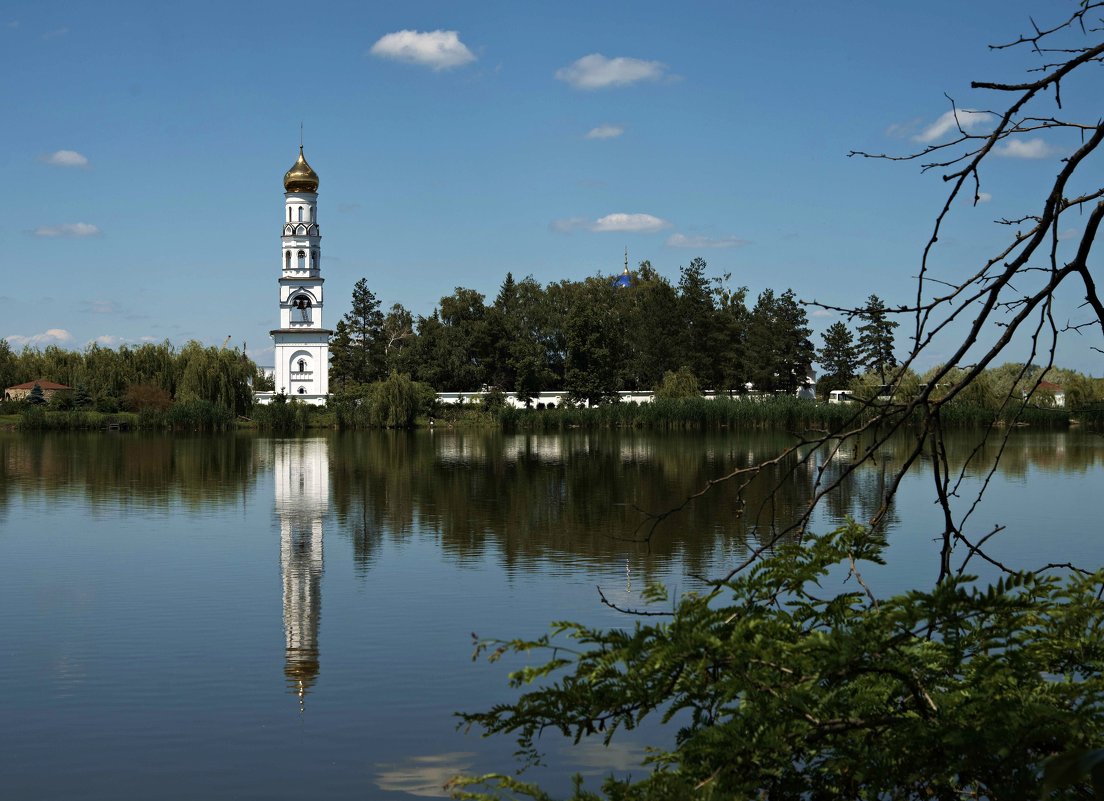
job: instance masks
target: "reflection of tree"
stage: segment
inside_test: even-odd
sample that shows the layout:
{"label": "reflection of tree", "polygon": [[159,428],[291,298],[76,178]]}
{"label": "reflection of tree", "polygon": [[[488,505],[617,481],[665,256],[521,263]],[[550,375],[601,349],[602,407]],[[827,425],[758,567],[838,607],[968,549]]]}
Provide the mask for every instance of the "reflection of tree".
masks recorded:
{"label": "reflection of tree", "polygon": [[[834,526],[848,519],[871,519],[885,503],[886,509],[878,523],[884,529],[892,529],[899,521],[895,501],[890,495],[893,477],[908,456],[904,449],[908,442],[903,440],[900,448],[892,447],[893,442],[883,444],[873,455],[866,451],[871,443],[860,438],[841,443],[831,443],[839,449],[822,448],[817,455],[821,484],[832,488],[826,497],[829,525]],[[854,464],[865,457],[866,461],[859,470],[851,471]]]}
{"label": "reflection of tree", "polygon": [[238,435],[211,437],[120,435],[97,433],[0,433],[0,509],[4,508],[12,493],[51,497],[79,495],[94,506],[99,503],[131,505],[140,508],[170,508],[179,503],[194,508],[237,503],[253,486],[260,468],[252,437]]}
{"label": "reflection of tree", "polygon": [[[632,571],[647,573],[677,557],[690,573],[707,573],[718,553],[743,552],[772,538],[774,521],[790,519],[808,504],[819,476],[821,486],[840,478],[843,484],[829,495],[826,525],[835,525],[848,517],[867,518],[885,502],[894,475],[908,456],[911,441],[905,437],[880,444],[875,457],[849,473],[865,454],[865,443],[853,440],[829,460],[826,450],[806,462],[795,456],[758,472],[743,487],[727,481],[664,521],[646,544],[646,513],[672,509],[714,476],[754,465],[790,440],[786,434],[759,432],[669,435],[619,431],[505,435],[499,432],[371,432],[344,436],[331,441],[333,499],[340,530],[352,538],[356,562],[366,570],[383,539],[403,540],[419,529],[438,536],[442,549],[459,562],[475,561],[494,551],[513,570],[545,558],[565,555],[584,564],[607,567],[612,559],[636,552],[640,558]],[[1014,432],[1001,467],[1013,475],[1025,469],[1083,470],[1101,463],[1100,449],[1072,447],[1076,434]],[[948,438],[948,458],[956,467],[992,456],[971,432]],[[898,518],[891,504],[883,524],[892,529]]]}
{"label": "reflection of tree", "polygon": [[357,560],[366,565],[381,537],[404,538],[415,528],[437,534],[443,549],[462,562],[482,558],[492,546],[510,567],[522,566],[550,554],[567,554],[598,565],[627,550],[651,551],[661,563],[680,555],[690,569],[704,568],[719,539],[742,542],[748,531],[768,526],[770,516],[806,502],[811,482],[809,471],[796,474],[781,465],[775,474],[761,474],[738,494],[735,488],[723,488],[665,521],[661,536],[652,537],[647,547],[632,542],[647,512],[672,506],[717,471],[750,464],[785,436],[759,433],[746,438],[717,435],[661,436],[613,432],[558,435],[435,432],[416,434],[390,433],[345,436],[333,442],[333,497],[340,529],[352,537]]}

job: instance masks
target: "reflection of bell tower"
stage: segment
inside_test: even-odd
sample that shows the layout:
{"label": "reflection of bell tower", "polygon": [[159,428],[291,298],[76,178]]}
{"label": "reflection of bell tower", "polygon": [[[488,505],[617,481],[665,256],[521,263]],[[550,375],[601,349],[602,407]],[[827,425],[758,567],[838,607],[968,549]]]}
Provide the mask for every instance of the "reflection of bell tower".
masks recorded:
{"label": "reflection of bell tower", "polygon": [[280,558],[283,589],[283,608],[286,642],[285,674],[289,690],[299,696],[301,702],[317,678],[319,671],[318,635],[321,610],[321,581],[323,570],[323,519],[328,509],[328,464],[327,443],[325,439],[277,440],[274,447],[275,505],[280,527]]}

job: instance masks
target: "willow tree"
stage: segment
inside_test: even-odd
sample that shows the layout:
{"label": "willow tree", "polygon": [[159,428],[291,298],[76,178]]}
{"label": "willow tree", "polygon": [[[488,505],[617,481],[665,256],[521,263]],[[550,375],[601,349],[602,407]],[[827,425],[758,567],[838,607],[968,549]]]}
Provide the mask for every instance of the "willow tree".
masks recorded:
{"label": "willow tree", "polygon": [[175,400],[183,402],[201,401],[209,403],[232,414],[247,414],[252,407],[252,378],[255,373],[255,366],[241,350],[205,346],[195,341],[189,341],[180,352],[178,366],[180,376]]}
{"label": "willow tree", "polygon": [[[815,476],[811,503],[786,515],[780,503],[768,536],[727,572],[680,600],[629,611],[635,624],[606,631],[563,622],[538,639],[478,641],[476,654],[522,654],[530,664],[511,675],[521,697],[462,719],[488,733],[514,734],[525,757],[536,758],[542,733],[610,741],[649,718],[679,726],[652,754],[642,776],[606,782],[602,794],[616,799],[841,798],[1102,798],[1104,789],[1104,572],[1054,561],[1016,569],[1000,559],[1000,526],[987,527],[976,520],[985,480],[974,498],[964,497],[966,473],[985,476],[996,466],[979,464],[982,440],[971,458],[952,466],[943,437],[943,411],[1016,347],[1030,352],[1021,369],[1050,366],[1061,339],[1073,333],[1104,349],[1104,308],[1095,283],[1093,252],[1104,211],[1100,164],[1104,0],[1083,0],[1066,16],[992,48],[1022,51],[1029,61],[1025,80],[973,82],[969,108],[987,108],[988,131],[960,122],[946,140],[902,156],[853,152],[854,156],[913,162],[940,176],[949,189],[920,256],[913,299],[884,311],[902,322],[912,341],[909,353],[887,378],[893,402],[855,408],[851,421],[828,432],[807,432],[773,459],[715,479],[745,488],[757,477],[781,470],[780,488],[801,473]],[[980,202],[992,155],[1024,148],[1041,133],[1065,139],[1046,178],[1015,193],[1024,205],[1017,217],[997,221],[1009,232],[1003,244],[963,275],[936,274],[935,254],[953,215]],[[906,470],[930,469],[935,503],[942,512],[927,580],[905,595],[879,598],[862,579],[863,566],[885,558],[881,528]],[[826,535],[810,531],[810,522],[864,460],[834,460],[838,452],[876,454],[892,440],[903,457],[888,477],[881,503],[853,524]],[[500,774],[455,782],[457,797],[549,797],[513,774]],[[1013,423],[1037,386],[1024,397],[1012,388],[993,400]],[[942,362],[927,382],[906,392],[902,382],[929,355]],[[820,581],[834,571],[851,579],[843,593],[826,592]],[[1082,299],[1073,316],[1056,312],[1060,290]],[[988,452],[1003,453],[1014,426],[978,435],[999,440]],[[984,586],[970,574],[982,562],[1001,576]],[[664,535],[662,513],[643,528],[645,540]],[[827,305],[852,319],[864,310]],[[598,797],[577,787],[576,798]]]}

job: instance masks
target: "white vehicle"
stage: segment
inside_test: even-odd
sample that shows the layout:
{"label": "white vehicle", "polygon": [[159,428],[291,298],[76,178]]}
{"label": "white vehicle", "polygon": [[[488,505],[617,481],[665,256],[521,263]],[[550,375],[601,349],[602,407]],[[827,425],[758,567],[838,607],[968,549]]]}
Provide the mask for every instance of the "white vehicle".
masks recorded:
{"label": "white vehicle", "polygon": [[829,404],[841,404],[854,402],[854,398],[851,392],[847,390],[833,390],[829,392],[828,401]]}

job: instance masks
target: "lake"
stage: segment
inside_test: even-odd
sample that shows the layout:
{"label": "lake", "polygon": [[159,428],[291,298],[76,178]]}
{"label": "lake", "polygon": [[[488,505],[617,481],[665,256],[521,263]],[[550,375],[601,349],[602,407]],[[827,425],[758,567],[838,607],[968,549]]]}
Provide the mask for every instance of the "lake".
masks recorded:
{"label": "lake", "polygon": [[[614,627],[631,621],[599,602],[598,587],[616,605],[639,606],[646,583],[663,581],[674,594],[702,587],[699,577],[718,575],[771,535],[771,523],[805,507],[818,469],[844,470],[853,451],[791,471],[780,466],[743,489],[723,484],[648,532],[646,513],[670,510],[712,478],[776,453],[790,438],[770,433],[659,434],[615,431],[509,435],[497,432],[417,431],[275,439],[245,434],[208,437],[0,432],[0,625],[4,633],[0,680],[0,786],[4,797],[40,799],[440,798],[442,784],[455,772],[513,771],[513,742],[456,730],[454,711],[482,709],[511,695],[504,678],[512,665],[471,661],[473,636],[535,636],[558,618]],[[993,547],[1009,565],[1031,567],[1053,560],[1098,565],[1102,555],[1099,494],[1104,486],[1104,437],[1074,430],[1062,433],[1014,431],[969,530],[977,535],[1004,524]],[[921,460],[905,479],[886,519],[890,564],[863,576],[882,595],[934,579],[939,512],[931,503],[931,466]],[[646,730],[604,749],[598,741],[574,748],[549,736],[548,766],[532,775],[561,790],[574,771],[598,778],[611,770],[638,771]],[[878,508],[905,447],[892,442],[829,497],[812,522],[819,531]],[[998,449],[985,444],[959,490],[961,509],[987,476],[982,466]],[[949,441],[951,463],[963,464],[976,447],[977,434],[960,434]]]}

